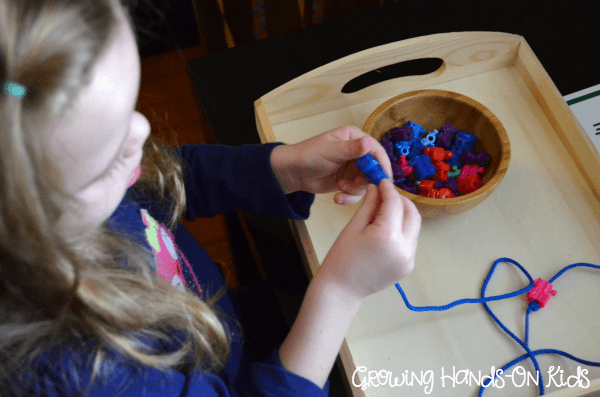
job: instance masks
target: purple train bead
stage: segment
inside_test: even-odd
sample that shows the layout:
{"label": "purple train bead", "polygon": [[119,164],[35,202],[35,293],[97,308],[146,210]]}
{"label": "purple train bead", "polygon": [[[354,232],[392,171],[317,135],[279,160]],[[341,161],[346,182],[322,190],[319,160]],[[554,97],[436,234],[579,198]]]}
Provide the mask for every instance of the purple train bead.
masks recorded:
{"label": "purple train bead", "polygon": [[412,128],[404,126],[405,127],[396,127],[391,130],[390,133],[394,141],[412,141],[414,138],[414,133]]}
{"label": "purple train bead", "polygon": [[419,189],[417,185],[412,181],[406,178],[405,179],[397,183],[395,183],[396,186],[410,193],[417,195],[419,194]]}
{"label": "purple train bead", "polygon": [[448,150],[452,147],[454,143],[454,139],[456,134],[459,130],[450,123],[446,123],[441,127],[441,131],[438,133],[437,138],[435,143],[440,147],[442,147],[447,150]]}
{"label": "purple train bead", "polygon": [[380,141],[380,143],[385,150],[389,157],[391,162],[394,162],[395,157],[394,156],[394,147],[392,141],[386,138],[385,138]]}
{"label": "purple train bead", "polygon": [[393,179],[394,183],[398,183],[405,178],[405,175],[401,167],[401,166],[394,162],[390,165],[392,166]]}
{"label": "purple train bead", "polygon": [[458,183],[459,182],[455,179],[449,178],[449,179],[445,181],[441,180],[436,180],[435,185],[435,189],[447,188],[450,189],[455,196],[459,196],[460,195],[457,187]]}
{"label": "purple train bead", "polygon": [[486,167],[490,163],[491,159],[490,155],[485,151],[478,152],[466,152],[461,155],[461,162],[465,165],[476,164],[481,167]]}

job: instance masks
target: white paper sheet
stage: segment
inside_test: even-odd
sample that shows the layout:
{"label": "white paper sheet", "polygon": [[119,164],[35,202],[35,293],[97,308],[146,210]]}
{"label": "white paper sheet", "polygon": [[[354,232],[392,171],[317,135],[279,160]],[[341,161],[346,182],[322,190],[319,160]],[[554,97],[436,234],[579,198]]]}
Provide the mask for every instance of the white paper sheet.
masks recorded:
{"label": "white paper sheet", "polygon": [[598,151],[600,152],[600,84],[588,88],[565,96],[564,98],[584,128],[590,139]]}

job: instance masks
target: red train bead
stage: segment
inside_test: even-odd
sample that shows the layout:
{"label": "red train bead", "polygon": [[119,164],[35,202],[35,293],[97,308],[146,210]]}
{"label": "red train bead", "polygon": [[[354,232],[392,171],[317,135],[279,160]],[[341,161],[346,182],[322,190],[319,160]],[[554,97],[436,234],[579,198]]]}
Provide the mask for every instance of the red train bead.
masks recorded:
{"label": "red train bead", "polygon": [[446,163],[442,161],[436,161],[433,163],[436,169],[436,172],[434,177],[436,180],[440,180],[445,181],[448,179],[448,172],[450,171],[451,167],[451,166]]}
{"label": "red train bead", "polygon": [[458,189],[461,195],[468,194],[480,188],[484,184],[477,175],[470,175],[463,179],[458,181]]}
{"label": "red train bead", "polygon": [[436,147],[426,147],[423,153],[428,156],[431,160],[432,162],[435,161],[444,161],[449,159],[453,157],[453,153],[442,148]]}
{"label": "red train bead", "polygon": [[400,158],[397,163],[401,167],[403,171],[405,176],[411,175],[413,171],[413,167],[410,167],[407,160],[405,155],[401,155]]}

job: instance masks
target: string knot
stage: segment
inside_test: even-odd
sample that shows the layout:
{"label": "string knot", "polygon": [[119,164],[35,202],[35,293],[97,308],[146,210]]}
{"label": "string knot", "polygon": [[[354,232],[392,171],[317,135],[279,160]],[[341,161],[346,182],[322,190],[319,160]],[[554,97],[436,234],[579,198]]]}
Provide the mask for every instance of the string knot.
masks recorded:
{"label": "string knot", "polygon": [[534,312],[538,311],[540,308],[540,307],[537,301],[533,301],[529,303],[529,308]]}

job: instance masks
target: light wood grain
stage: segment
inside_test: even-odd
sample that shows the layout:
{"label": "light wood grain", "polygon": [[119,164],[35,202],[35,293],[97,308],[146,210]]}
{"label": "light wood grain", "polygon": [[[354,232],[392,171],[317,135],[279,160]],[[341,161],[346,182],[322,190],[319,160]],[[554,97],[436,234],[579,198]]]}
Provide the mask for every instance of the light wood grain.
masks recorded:
{"label": "light wood grain", "polygon": [[[599,159],[558,91],[523,38],[519,36],[485,32],[462,32],[423,37],[372,49],[337,61],[298,78],[261,98],[257,108],[257,120],[274,140],[292,144],[344,125],[363,126],[375,109],[395,96],[419,89],[432,89],[456,92],[480,103],[492,112],[504,126],[511,145],[510,165],[501,184],[485,202],[464,213],[438,218],[423,218],[414,271],[401,284],[411,303],[418,306],[446,304],[458,299],[480,297],[482,284],[493,262],[502,256],[516,259],[535,278],[548,279],[567,265],[577,262],[600,264],[600,202],[598,197]],[[431,396],[476,396],[478,387],[474,385],[441,386],[441,368],[489,373],[492,366],[498,368],[522,354],[523,350],[492,321],[481,305],[462,305],[443,312],[418,313],[408,310],[395,288],[391,287],[364,300],[347,334],[345,348],[341,352],[348,377],[359,367],[375,370],[389,370],[398,378],[405,372],[435,371],[435,382]],[[556,348],[590,361],[600,361],[599,271],[572,269],[553,283],[558,293],[543,309],[531,315],[530,345],[531,349]],[[327,253],[360,204],[349,207],[333,204],[333,194],[316,195],[310,216],[297,231],[311,271],[316,272]],[[368,69],[422,56],[439,56],[447,67],[439,75],[392,80],[347,97],[339,96],[328,82],[335,80],[337,87]],[[489,304],[510,330],[522,338],[526,300],[522,296]],[[499,266],[488,289],[488,296],[510,292],[527,286],[528,280],[509,263]],[[424,396],[424,385],[395,387],[384,386],[352,389],[355,396]],[[561,366],[567,377],[577,373],[577,363],[555,356],[538,357],[547,384],[549,365]],[[537,387],[514,387],[508,378],[504,389],[487,389],[485,396],[537,396]],[[590,366],[588,376],[596,386],[600,377],[600,370]],[[586,395],[590,390],[575,387],[559,395]],[[322,96],[311,96],[309,88],[320,80],[321,88],[311,87]],[[533,367],[528,360],[520,363],[526,371],[533,372]],[[546,388],[547,394],[555,392],[557,387]],[[259,115],[261,101],[264,107]]]}
{"label": "light wood grain", "polygon": [[521,75],[537,101],[544,111],[553,127],[597,198],[600,200],[600,155],[577,119],[546,72],[528,44],[524,42],[515,61],[515,66]]}
{"label": "light wood grain", "polygon": [[[427,86],[484,72],[514,63],[520,41],[519,36],[500,33],[485,33],[477,35],[467,32],[461,33],[435,35],[425,39],[421,37],[381,46],[354,54],[316,69],[268,93],[261,98],[272,125],[351,106],[371,99],[395,95],[399,89],[403,91],[415,90]],[[407,77],[385,81],[352,94],[345,94],[340,91],[346,83],[356,77],[381,67],[408,60],[429,57],[439,57],[445,61],[439,70],[428,75]]]}
{"label": "light wood grain", "polygon": [[261,99],[258,99],[255,103],[255,117],[257,128],[258,133],[262,143],[271,143],[276,142],[276,139],[272,129],[268,114],[267,113]]}
{"label": "light wood grain", "polygon": [[317,257],[304,221],[291,220],[289,221],[291,230],[296,241],[297,246],[301,247],[301,258],[309,279],[310,280],[317,272],[320,266],[319,262]]}

